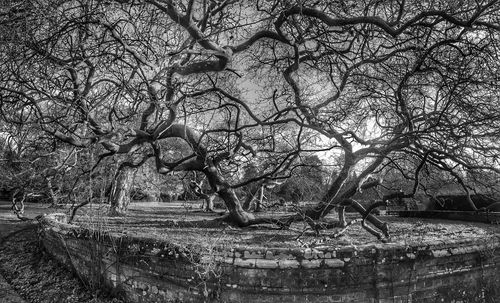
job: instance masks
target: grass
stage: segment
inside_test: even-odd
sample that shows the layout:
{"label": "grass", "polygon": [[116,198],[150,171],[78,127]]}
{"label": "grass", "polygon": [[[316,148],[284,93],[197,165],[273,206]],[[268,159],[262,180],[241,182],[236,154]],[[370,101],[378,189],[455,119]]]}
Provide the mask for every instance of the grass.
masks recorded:
{"label": "grass", "polygon": [[[228,226],[213,228],[179,227],[171,223],[181,221],[212,220],[221,214],[206,213],[199,210],[198,203],[133,203],[128,214],[122,217],[106,217],[107,207],[104,205],[90,205],[78,214],[76,223],[101,232],[108,231],[149,238],[162,239],[184,247],[195,245],[204,251],[209,252],[219,247],[267,247],[296,248],[308,243],[312,243],[318,239],[313,233],[307,232],[297,240],[305,226],[301,223],[294,224],[290,230],[280,230],[274,226],[257,226],[241,229]],[[51,303],[56,302],[81,303],[85,302],[98,303],[120,303],[121,301],[88,287],[69,271],[45,254],[38,241],[35,227],[21,231],[10,237],[0,246],[0,269],[10,284],[29,302]],[[395,244],[405,246],[414,244],[421,245],[431,241],[458,241],[479,238],[500,237],[500,225],[489,225],[480,223],[412,218],[381,217],[390,224],[391,240]],[[336,239],[328,239],[336,230],[323,231],[321,235],[326,237],[327,241],[321,244],[336,247],[380,243],[357,224],[350,228],[344,236]],[[27,215],[31,217],[41,213],[58,212],[66,212],[68,209],[49,209],[42,205],[27,205]],[[217,268],[213,266],[214,262],[207,262],[199,265],[200,278],[207,274],[217,274]],[[0,217],[13,223],[14,216],[7,212],[8,205],[0,205]],[[276,216],[285,215],[285,212],[273,211]],[[351,220],[356,216],[350,215]]]}
{"label": "grass", "polygon": [[[211,245],[223,233],[235,246],[273,247],[292,248],[317,241],[318,237],[312,232],[306,232],[297,239],[307,226],[302,223],[294,223],[289,230],[281,230],[277,227],[272,225],[253,226],[245,228],[237,228],[229,226],[224,226],[211,228],[181,227],[176,226],[174,222],[187,221],[211,220],[217,218],[221,214],[206,213],[199,210],[196,204],[189,205],[177,203],[134,203],[124,217],[108,217],[104,215],[106,208],[88,208],[77,218],[76,223],[88,227],[99,226],[99,230],[103,230],[149,238],[164,239],[183,246],[190,243],[195,243],[205,246]],[[391,235],[391,243],[403,245],[421,244],[437,241],[449,241],[500,236],[500,226],[477,223],[445,220],[410,218],[403,218],[387,216],[380,218],[388,223]],[[380,243],[377,239],[364,230],[359,224],[354,224],[342,237],[334,239],[329,237],[334,234],[336,230],[321,231],[321,236],[327,239],[322,245],[340,246],[369,244]],[[274,215],[281,216],[286,212],[274,211]],[[356,214],[351,214],[350,219],[356,218]],[[327,219],[336,219],[332,215]]]}

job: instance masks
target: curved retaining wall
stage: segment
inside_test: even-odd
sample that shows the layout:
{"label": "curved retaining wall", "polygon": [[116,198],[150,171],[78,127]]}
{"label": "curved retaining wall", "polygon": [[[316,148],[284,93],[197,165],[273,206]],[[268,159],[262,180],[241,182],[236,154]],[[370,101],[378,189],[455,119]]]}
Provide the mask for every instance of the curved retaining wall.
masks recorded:
{"label": "curved retaining wall", "polygon": [[172,244],[145,238],[129,238],[119,234],[101,234],[63,223],[65,215],[56,214],[41,218],[42,241],[46,249],[53,257],[70,267],[85,281],[99,287],[105,286],[131,302],[426,302],[440,299],[446,302],[470,298],[492,298],[500,295],[500,239],[496,237],[482,240],[444,243],[428,243],[424,245],[403,247],[389,244],[379,244],[360,247],[326,247],[315,249],[275,249],[237,248],[222,250],[209,254],[194,254]]}

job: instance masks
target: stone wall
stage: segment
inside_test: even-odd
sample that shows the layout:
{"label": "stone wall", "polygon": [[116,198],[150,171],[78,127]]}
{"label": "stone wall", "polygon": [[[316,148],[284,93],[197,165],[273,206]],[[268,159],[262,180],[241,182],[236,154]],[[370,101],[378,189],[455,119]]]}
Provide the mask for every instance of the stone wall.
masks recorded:
{"label": "stone wall", "polygon": [[59,222],[64,220],[64,215],[51,215],[42,219],[42,241],[47,251],[58,260],[70,267],[84,280],[94,286],[105,286],[131,302],[434,302],[441,299],[445,302],[470,298],[495,298],[500,295],[498,288],[500,284],[500,239],[496,237],[473,241],[426,243],[416,246],[406,246],[387,244],[368,245],[360,247],[319,247],[315,249],[266,249],[238,247],[220,249],[208,254],[194,244],[188,249],[147,238],[129,238],[120,234],[98,233]]}

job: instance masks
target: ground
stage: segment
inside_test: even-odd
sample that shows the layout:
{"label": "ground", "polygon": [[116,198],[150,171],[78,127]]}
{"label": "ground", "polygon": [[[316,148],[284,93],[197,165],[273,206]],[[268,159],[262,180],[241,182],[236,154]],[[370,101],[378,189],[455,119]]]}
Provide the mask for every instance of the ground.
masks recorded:
{"label": "ground", "polygon": [[[230,243],[235,246],[272,247],[292,247],[313,245],[317,243],[322,245],[343,246],[381,243],[376,238],[363,229],[359,223],[352,225],[342,237],[332,238],[333,234],[338,233],[338,229],[322,231],[319,238],[310,230],[303,233],[305,225],[301,223],[293,224],[289,230],[281,230],[276,226],[271,225],[242,228],[236,228],[229,226],[224,226],[209,228],[186,227],[185,221],[194,221],[211,220],[221,215],[200,211],[197,204],[189,203],[141,203],[132,204],[127,216],[110,218],[100,214],[99,206],[86,210],[80,214],[76,223],[100,231],[109,231],[150,238],[166,239],[170,242],[183,246],[195,243],[211,246],[218,242]],[[464,239],[483,238],[490,236],[500,236],[500,225],[492,225],[479,223],[445,220],[410,218],[402,218],[391,216],[381,216],[381,220],[388,222],[391,236],[390,243],[401,245],[421,244],[438,240],[447,241],[459,241]],[[288,213],[283,211],[274,211],[274,216],[284,216]],[[350,219],[356,218],[356,214],[350,214]],[[269,215],[268,212],[256,215]],[[183,226],[178,225],[182,220]],[[335,219],[333,215],[328,219]]]}
{"label": "ground", "polygon": [[[279,230],[274,226],[258,226],[241,229],[225,225],[211,228],[180,227],[178,222],[211,220],[221,215],[217,213],[206,213],[200,210],[198,203],[150,203],[143,202],[132,204],[129,212],[125,217],[105,217],[106,205],[92,205],[82,210],[77,217],[75,223],[100,231],[124,233],[129,235],[167,240],[182,246],[190,245],[194,243],[206,246],[223,245],[253,247],[299,247],[319,245],[340,246],[356,246],[366,244],[380,243],[377,239],[361,228],[358,223],[349,228],[345,235],[337,238],[330,237],[339,230],[322,231],[319,238],[310,231],[303,232],[305,226],[301,223],[292,225],[291,230]],[[37,240],[36,227],[33,223],[22,223],[10,212],[8,204],[0,202],[0,238],[5,238],[0,247],[0,292],[12,294],[13,300],[9,301],[0,295],[0,302],[24,303],[10,288],[2,288],[1,274],[27,302],[71,302],[75,303],[86,302],[102,303],[119,302],[87,287],[66,269],[50,259],[43,251]],[[456,221],[390,217],[380,217],[390,224],[391,242],[400,245],[423,244],[428,241],[457,241],[474,238],[500,237],[500,226]],[[26,216],[33,217],[41,213],[58,212],[68,213],[68,209],[53,209],[42,205],[28,204]],[[274,211],[275,216],[282,216],[288,214],[283,211]]]}
{"label": "ground", "polygon": [[[50,303],[54,302],[77,303],[118,303],[122,301],[110,297],[106,294],[86,286],[74,275],[43,252],[37,237],[37,225],[32,222],[20,222],[11,212],[8,203],[0,202],[0,250],[0,303]],[[32,218],[39,214],[59,211],[42,205],[30,204],[26,210],[26,215]]]}
{"label": "ground", "polygon": [[[25,302],[5,279],[2,274],[2,272],[0,269],[0,302],[7,303],[23,303]],[[4,218],[4,212],[0,213],[1,217],[0,222],[0,248],[3,238],[12,232],[13,232],[21,227],[16,225],[16,221],[14,219],[10,219]]]}

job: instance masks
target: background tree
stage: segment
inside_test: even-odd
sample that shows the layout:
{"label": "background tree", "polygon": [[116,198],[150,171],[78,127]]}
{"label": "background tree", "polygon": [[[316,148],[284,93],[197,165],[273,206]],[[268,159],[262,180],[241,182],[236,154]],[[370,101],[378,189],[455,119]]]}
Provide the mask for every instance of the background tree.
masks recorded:
{"label": "background tree", "polygon": [[3,172],[0,178],[0,190],[6,194],[12,202],[14,211],[20,216],[24,212],[24,200],[35,201],[44,201],[50,203],[54,207],[59,205],[72,188],[71,176],[75,174],[78,164],[78,156],[73,148],[62,148],[54,138],[45,136],[36,126],[28,124],[24,125],[5,126],[3,131],[0,135],[0,166]]}
{"label": "background tree", "polygon": [[320,158],[316,155],[306,155],[300,158],[300,163],[292,172],[290,177],[283,182],[276,191],[276,196],[285,200],[286,201],[292,201],[295,203],[302,201],[319,201],[325,193],[326,186],[325,179],[326,172]]}

